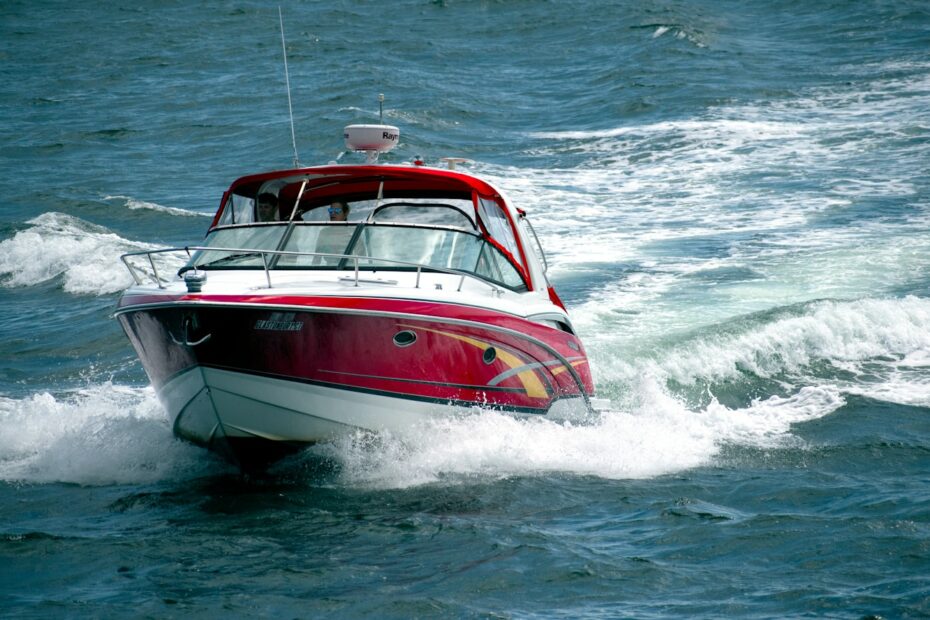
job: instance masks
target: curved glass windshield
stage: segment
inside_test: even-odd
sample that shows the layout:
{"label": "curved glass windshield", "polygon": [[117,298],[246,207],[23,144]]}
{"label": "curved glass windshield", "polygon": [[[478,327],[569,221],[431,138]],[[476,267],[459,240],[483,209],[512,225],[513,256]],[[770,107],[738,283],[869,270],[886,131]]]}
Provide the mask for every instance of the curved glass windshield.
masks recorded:
{"label": "curved glass windshield", "polygon": [[263,267],[263,260],[260,252],[252,252],[248,250],[276,250],[286,232],[286,226],[280,224],[233,227],[213,230],[208,235],[204,245],[208,247],[225,248],[229,249],[203,250],[194,253],[187,267],[196,267],[207,266],[219,268],[233,267]]}
{"label": "curved glass windshield", "polygon": [[467,272],[515,289],[524,287],[523,281],[518,272],[499,250],[479,236],[458,230],[369,224],[364,226],[349,249],[350,254],[367,257],[365,261],[359,261],[359,266],[390,268],[388,260]]}
{"label": "curved glass windshield", "polygon": [[276,264],[281,267],[333,267],[338,266],[341,260],[349,253],[349,244],[352,239],[357,227],[357,223],[321,224],[297,223],[283,249],[288,252],[302,253],[298,255],[283,255]]}
{"label": "curved glass windshield", "polygon": [[355,269],[354,256],[363,257],[358,261],[359,269],[413,269],[419,266],[467,272],[513,289],[526,288],[520,274],[498,249],[476,234],[458,229],[396,224],[362,223],[325,223],[295,222],[290,228],[285,224],[243,226],[215,229],[208,234],[206,246],[223,249],[197,251],[187,268],[264,268],[261,250],[275,251],[280,249],[287,254],[266,254],[264,260],[270,268],[287,269],[301,268],[336,269]]}
{"label": "curved glass windshield", "polygon": [[374,210],[370,217],[370,221],[381,223],[389,222],[394,223],[405,223],[462,228],[471,231],[475,231],[476,227],[473,221],[461,207],[450,204],[438,204],[397,202],[383,205]]}
{"label": "curved glass windshield", "polygon": [[397,226],[366,225],[353,245],[352,254],[371,258],[359,264],[370,265],[388,265],[377,260],[382,259],[414,264],[419,264],[448,269],[474,271],[484,241],[478,236],[455,230]]}

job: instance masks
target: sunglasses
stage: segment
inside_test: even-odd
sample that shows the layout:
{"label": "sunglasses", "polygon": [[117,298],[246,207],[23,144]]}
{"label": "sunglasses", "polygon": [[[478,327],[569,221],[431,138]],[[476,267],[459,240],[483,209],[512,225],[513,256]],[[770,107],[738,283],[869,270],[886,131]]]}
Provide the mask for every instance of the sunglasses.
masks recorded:
{"label": "sunglasses", "polygon": [[330,207],[329,209],[328,207],[328,212],[330,215],[337,214],[341,214],[343,211],[343,209],[339,207]]}

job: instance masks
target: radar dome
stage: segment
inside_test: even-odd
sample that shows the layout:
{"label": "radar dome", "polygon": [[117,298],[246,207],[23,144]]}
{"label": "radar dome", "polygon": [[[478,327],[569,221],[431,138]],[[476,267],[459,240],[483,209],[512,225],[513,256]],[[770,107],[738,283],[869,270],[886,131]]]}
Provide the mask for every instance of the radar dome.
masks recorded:
{"label": "radar dome", "polygon": [[345,127],[344,134],[346,148],[350,150],[380,153],[389,151],[397,145],[400,133],[398,127],[387,125],[350,125]]}

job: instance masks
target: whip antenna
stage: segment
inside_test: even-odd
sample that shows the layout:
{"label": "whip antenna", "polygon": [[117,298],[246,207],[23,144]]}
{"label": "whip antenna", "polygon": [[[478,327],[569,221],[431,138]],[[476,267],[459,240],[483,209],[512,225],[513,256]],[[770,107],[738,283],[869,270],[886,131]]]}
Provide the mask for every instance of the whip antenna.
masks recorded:
{"label": "whip antenna", "polygon": [[279,4],[279,19],[285,72],[287,93],[288,97],[288,104],[293,147],[294,151],[294,164],[295,168],[300,166],[299,161],[296,143],[296,139],[290,89],[285,40],[282,11]]}

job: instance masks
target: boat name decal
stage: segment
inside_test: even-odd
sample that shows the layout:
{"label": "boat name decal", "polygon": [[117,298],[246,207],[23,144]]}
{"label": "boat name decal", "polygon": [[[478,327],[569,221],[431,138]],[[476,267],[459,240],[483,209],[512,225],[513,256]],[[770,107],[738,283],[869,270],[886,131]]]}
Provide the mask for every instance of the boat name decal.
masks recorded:
{"label": "boat name decal", "polygon": [[300,331],[303,326],[303,322],[297,321],[267,320],[257,320],[254,326],[254,330],[281,331]]}

